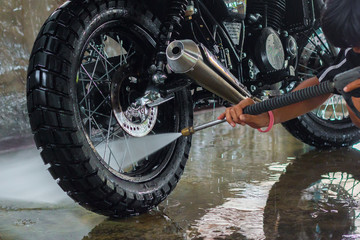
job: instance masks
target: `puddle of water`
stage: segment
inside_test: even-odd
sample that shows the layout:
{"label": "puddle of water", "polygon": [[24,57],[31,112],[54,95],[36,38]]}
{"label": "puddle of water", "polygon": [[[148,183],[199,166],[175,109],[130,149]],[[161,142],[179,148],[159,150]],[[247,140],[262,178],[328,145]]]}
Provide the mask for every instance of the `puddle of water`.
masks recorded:
{"label": "puddle of water", "polygon": [[43,204],[27,202],[1,201],[1,206],[6,206],[6,208],[0,210],[0,239],[5,240],[34,240],[63,239],[80,240],[85,236],[97,225],[102,222],[105,218],[89,212],[81,208],[74,204],[59,204],[55,205],[51,204]]}
{"label": "puddle of water", "polygon": [[158,211],[153,211],[148,214],[143,215],[130,218],[123,220],[118,221],[114,220],[106,220],[101,223],[91,230],[91,232],[82,240],[86,240],[127,239],[141,239],[174,240],[178,240],[185,239],[184,229],[183,229],[164,214]]}
{"label": "puddle of water", "polygon": [[[0,155],[2,166],[0,170],[0,239],[10,240],[15,239],[47,239],[51,235],[53,240],[65,239],[68,235],[70,240],[113,239],[250,239],[275,239],[277,235],[284,239],[306,236],[310,239],[326,238],[332,235],[354,240],[360,234],[359,205],[360,191],[359,176],[360,152],[356,150],[313,151],[293,138],[279,125],[270,134],[261,134],[249,128],[239,127],[234,130],[225,124],[194,135],[190,157],[183,176],[173,193],[156,209],[147,214],[126,219],[110,220],[87,211],[73,203],[60,189],[45,169],[36,150],[30,150]],[[196,121],[207,120],[212,113],[196,114]],[[203,148],[209,142],[214,143],[211,147]],[[5,200],[11,198],[16,200]]]}
{"label": "puddle of water", "polygon": [[[179,184],[172,194],[153,212],[129,219],[121,219],[116,221],[106,220],[102,217],[88,212],[74,204],[60,189],[45,169],[36,150],[30,150],[0,155],[3,164],[0,170],[0,180],[7,184],[0,184],[0,199],[16,198],[22,202],[4,201],[0,211],[0,236],[6,239],[43,239],[51,232],[54,240],[65,239],[60,237],[62,230],[65,234],[76,236],[71,240],[84,239],[101,239],[111,235],[114,239],[137,239],[140,235],[145,239],[194,239],[198,237],[205,239],[210,239],[216,236],[230,236],[235,239],[256,238],[265,235],[261,229],[263,219],[262,215],[269,189],[274,181],[270,179],[273,173],[278,173],[278,167],[270,171],[271,166],[281,166],[288,163],[287,156],[293,156],[302,151],[304,145],[300,144],[288,147],[289,140],[283,143],[277,134],[261,135],[264,139],[251,143],[256,146],[248,149],[250,139],[254,137],[259,140],[256,132],[249,128],[238,128],[234,131],[226,123],[215,128],[205,130],[195,135],[193,139],[193,146],[185,172]],[[208,113],[196,114],[196,121],[204,121],[209,118]],[[276,143],[276,152],[272,152],[267,144],[272,144]],[[203,148],[210,140],[214,143],[211,147]],[[12,183],[6,180],[12,177],[18,181]],[[287,134],[282,128],[276,128],[277,131]],[[56,215],[60,215],[60,218],[52,219]],[[54,225],[46,224],[47,220]],[[292,138],[293,143],[299,143]],[[95,220],[88,222],[88,218]],[[12,237],[5,238],[5,234]],[[272,163],[276,157],[276,163]],[[30,228],[31,234],[27,234]]]}

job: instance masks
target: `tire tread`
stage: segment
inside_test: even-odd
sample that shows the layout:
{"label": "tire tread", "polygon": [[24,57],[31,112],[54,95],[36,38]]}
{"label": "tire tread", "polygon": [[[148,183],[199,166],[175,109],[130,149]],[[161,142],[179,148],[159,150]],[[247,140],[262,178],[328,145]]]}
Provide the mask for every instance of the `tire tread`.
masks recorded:
{"label": "tire tread", "polygon": [[[50,16],[41,29],[31,53],[27,81],[27,94],[29,118],[37,147],[42,149],[41,156],[45,164],[49,166],[48,170],[54,179],[58,181],[59,186],[73,199],[85,208],[104,215],[118,217],[145,212],[157,205],[167,197],[179,181],[184,170],[192,138],[185,139],[185,148],[181,151],[176,153],[176,157],[181,159],[178,164],[171,169],[173,176],[157,189],[150,193],[143,193],[131,191],[108,179],[104,169],[100,169],[91,159],[89,151],[84,144],[88,141],[78,133],[70,88],[71,82],[69,77],[73,63],[69,58],[76,50],[76,43],[81,41],[82,32],[86,31],[91,21],[108,10],[124,10],[128,11],[127,17],[138,20],[141,25],[148,26],[147,30],[157,36],[159,31],[160,22],[157,17],[136,1],[118,0],[103,1],[89,0],[70,0],[63,4]],[[190,103],[186,113],[192,122],[191,97],[188,93],[186,101]]]}

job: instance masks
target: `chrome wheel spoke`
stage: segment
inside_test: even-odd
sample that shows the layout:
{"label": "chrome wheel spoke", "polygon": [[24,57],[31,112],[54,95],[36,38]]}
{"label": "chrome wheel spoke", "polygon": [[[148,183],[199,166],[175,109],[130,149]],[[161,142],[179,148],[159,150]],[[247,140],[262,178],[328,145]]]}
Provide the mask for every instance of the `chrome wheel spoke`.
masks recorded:
{"label": "chrome wheel spoke", "polygon": [[[332,55],[332,53],[328,47],[328,44],[325,44],[325,43],[321,37],[320,36],[315,29],[313,29],[314,37],[316,36],[316,38],[320,41],[321,45],[322,47],[323,45],[323,49],[329,54]],[[316,44],[315,47],[317,47]]]}
{"label": "chrome wheel spoke", "polygon": [[[104,156],[103,158],[105,161],[106,157],[106,151],[109,150],[109,164],[112,156],[117,164],[119,164],[117,159],[116,158],[115,154],[114,154],[112,149],[109,147],[108,143],[109,138],[107,136],[111,137],[109,133],[106,137],[104,134],[102,129],[94,118],[92,118],[92,122],[93,120],[97,128],[101,134],[103,138],[102,142],[106,141],[105,147],[103,151],[104,151]],[[101,149],[100,143],[96,146],[100,146],[100,147],[97,148],[98,151],[103,149]],[[110,167],[110,163],[108,166]]]}
{"label": "chrome wheel spoke", "polygon": [[[326,65],[328,61],[327,58],[333,58],[336,54],[336,49],[331,46],[327,41],[321,29],[314,30],[311,36],[307,40],[307,44],[303,48],[303,50],[300,54],[299,63],[298,67],[299,67],[298,75],[305,79],[312,77],[319,73]],[[321,119],[325,120],[336,121],[345,119],[349,117],[349,115],[342,96],[337,95],[333,95],[324,103],[316,109],[312,111],[314,115]],[[324,57],[325,54],[328,57]]]}
{"label": "chrome wheel spoke", "polygon": [[93,44],[90,44],[90,47],[93,48],[94,51],[98,53],[98,54],[101,58],[101,59],[111,66],[113,68],[115,67],[113,66],[112,65],[108,60],[106,56],[104,56],[105,54],[104,52],[100,52]]}
{"label": "chrome wheel spoke", "polygon": [[299,66],[300,66],[311,71],[313,73],[318,73],[319,69],[317,69],[311,68],[302,64],[299,64]]}
{"label": "chrome wheel spoke", "polygon": [[[147,126],[152,122],[145,121],[144,114],[148,114],[149,121],[156,122],[157,112],[151,109],[146,109],[144,105],[140,110],[134,109],[125,109],[127,116],[122,111],[123,103],[117,105],[118,102],[123,101],[126,108],[131,108],[131,97],[121,95],[128,85],[131,91],[125,90],[126,94],[134,93],[134,96],[141,94],[144,90],[142,85],[136,86],[139,78],[137,74],[128,77],[127,73],[132,74],[127,65],[134,62],[130,60],[137,55],[138,45],[132,41],[128,41],[126,37],[122,38],[119,34],[109,33],[111,34],[104,34],[91,40],[86,48],[83,58],[80,64],[76,80],[78,91],[78,104],[84,128],[89,140],[89,142],[104,166],[113,172],[126,175],[148,167],[148,156],[136,161],[136,147],[132,146],[134,139],[128,131],[136,131],[141,131],[141,125],[137,125],[140,119]],[[118,117],[119,113],[123,115],[125,125],[132,123],[124,130],[123,122]],[[157,134],[152,129],[149,134]],[[136,111],[141,111],[141,115],[138,116]],[[150,166],[148,171],[152,171],[153,166]],[[118,113],[113,109],[120,109]]]}
{"label": "chrome wheel spoke", "polygon": [[101,90],[99,89],[98,84],[97,84],[86,70],[84,66],[81,64],[81,67],[86,73],[88,75],[90,80],[91,80],[90,82],[90,86],[87,94],[89,94],[91,90],[90,88],[93,84],[95,86],[104,99],[106,99],[106,98]]}
{"label": "chrome wheel spoke", "polygon": [[317,109],[313,111],[318,117],[322,118],[322,119],[335,121],[336,120],[342,120],[350,116],[348,112],[346,107],[345,109],[345,104],[342,97],[343,96],[335,95],[330,98],[321,106]]}
{"label": "chrome wheel spoke", "polygon": [[314,75],[315,74],[303,73],[299,72],[298,74],[302,76],[309,77],[313,77]]}
{"label": "chrome wheel spoke", "polygon": [[[114,131],[116,132],[114,132],[110,134],[109,133],[109,138],[113,138],[113,140],[119,139],[123,139],[123,137],[117,135],[118,132]],[[98,142],[96,142],[98,143],[94,145],[95,148],[99,146],[99,145],[103,143],[107,140],[107,139],[104,134],[104,137]],[[106,129],[102,128],[99,130],[106,131]],[[116,139],[114,138],[117,137]],[[119,131],[118,129],[117,131]]]}

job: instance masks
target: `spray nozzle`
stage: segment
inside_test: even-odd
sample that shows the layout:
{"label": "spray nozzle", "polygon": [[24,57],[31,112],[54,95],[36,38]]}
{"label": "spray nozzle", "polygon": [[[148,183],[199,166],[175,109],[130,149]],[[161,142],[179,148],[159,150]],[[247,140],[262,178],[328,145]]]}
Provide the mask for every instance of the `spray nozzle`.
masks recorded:
{"label": "spray nozzle", "polygon": [[186,127],[188,128],[184,128],[181,132],[182,135],[185,136],[189,136],[194,134],[195,132],[194,127]]}

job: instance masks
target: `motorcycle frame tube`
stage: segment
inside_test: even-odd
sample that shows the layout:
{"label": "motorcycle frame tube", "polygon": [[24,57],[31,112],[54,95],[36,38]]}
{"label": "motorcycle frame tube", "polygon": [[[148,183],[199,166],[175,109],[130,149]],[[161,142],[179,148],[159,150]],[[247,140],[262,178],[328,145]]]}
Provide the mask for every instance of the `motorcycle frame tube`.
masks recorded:
{"label": "motorcycle frame tube", "polygon": [[[220,24],[213,14],[206,6],[203,0],[195,0],[195,5],[199,10],[199,19],[200,23],[204,25],[208,25],[208,24],[204,19],[205,16],[211,25],[216,26],[218,30],[218,34],[222,37],[225,42],[225,43],[229,48],[231,52],[233,57],[235,58],[238,63],[241,63],[242,58],[236,50],[234,44],[231,39],[229,34],[228,33],[224,28],[222,24]],[[198,30],[200,31],[206,31],[203,29],[209,29],[209,27],[204,28]],[[212,46],[207,46],[210,47]]]}

